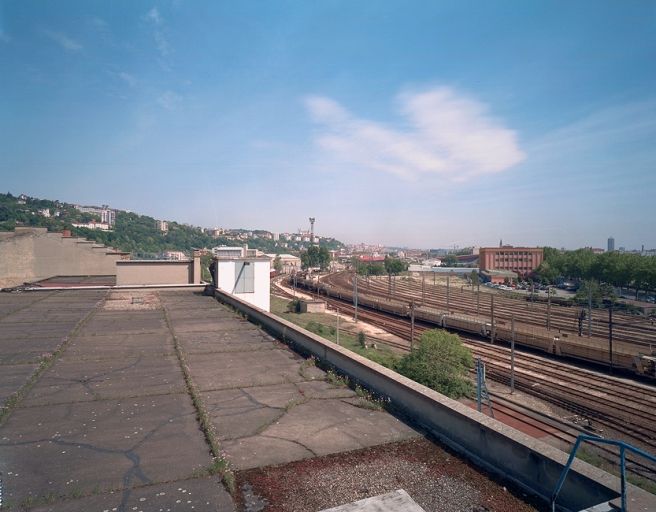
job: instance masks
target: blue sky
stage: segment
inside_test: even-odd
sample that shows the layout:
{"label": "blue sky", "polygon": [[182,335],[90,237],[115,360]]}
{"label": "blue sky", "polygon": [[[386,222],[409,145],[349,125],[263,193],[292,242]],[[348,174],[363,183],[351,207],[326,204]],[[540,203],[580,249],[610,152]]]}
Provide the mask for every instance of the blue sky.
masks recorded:
{"label": "blue sky", "polygon": [[619,247],[656,247],[656,3],[645,1],[444,2],[428,1],[162,1],[63,1],[0,0],[0,190],[87,204],[106,204],[158,217],[205,226],[240,227],[288,231],[307,226],[309,215],[317,217],[316,231],[345,240],[423,247],[511,244],[603,247],[611,234]]}

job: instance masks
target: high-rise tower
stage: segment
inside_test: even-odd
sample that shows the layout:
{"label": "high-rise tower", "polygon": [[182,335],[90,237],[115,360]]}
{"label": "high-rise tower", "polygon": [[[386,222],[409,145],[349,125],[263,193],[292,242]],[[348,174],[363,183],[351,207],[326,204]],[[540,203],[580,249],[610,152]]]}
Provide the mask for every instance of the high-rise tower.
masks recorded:
{"label": "high-rise tower", "polygon": [[310,217],[309,220],[311,225],[310,242],[312,244],[314,244],[314,227],[315,219],[314,217]]}

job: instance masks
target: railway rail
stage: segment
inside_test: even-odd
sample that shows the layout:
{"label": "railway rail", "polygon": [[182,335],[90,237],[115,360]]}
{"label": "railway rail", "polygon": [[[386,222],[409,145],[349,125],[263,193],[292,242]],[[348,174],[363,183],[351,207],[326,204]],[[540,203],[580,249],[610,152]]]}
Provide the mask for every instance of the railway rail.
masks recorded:
{"label": "railway rail", "polygon": [[[626,440],[651,451],[656,450],[656,423],[650,413],[654,406],[654,387],[604,376],[547,358],[516,351],[515,356],[515,384],[517,388],[587,419],[600,430],[616,433]],[[476,356],[481,357],[486,361],[489,378],[504,383],[509,381],[510,350],[506,347],[484,343],[479,339],[464,335],[463,340]],[[380,326],[402,338],[410,340],[410,321],[406,318],[392,317],[380,311],[373,311],[360,307],[358,315],[361,319]],[[327,303],[346,311],[349,303],[326,296]],[[415,329],[417,335],[431,326],[417,321]],[[409,350],[408,344],[398,344],[396,348]],[[393,347],[394,342],[380,341]]]}
{"label": "railway rail", "polygon": [[[652,387],[613,378],[529,353],[515,351],[515,385],[516,389],[539,398],[587,420],[590,427],[583,429],[551,417],[551,426],[559,431],[553,436],[561,441],[571,444],[576,436],[570,432],[573,428],[586,433],[593,431],[600,435],[609,432],[652,452],[656,450],[656,423],[651,412],[656,404]],[[488,378],[507,385],[510,379],[510,350],[505,347],[483,343],[479,339],[461,336],[474,355],[483,359],[486,363]],[[385,313],[359,307],[358,317],[364,321],[381,327],[405,341],[399,342],[369,337],[369,339],[402,351],[409,351],[412,344],[410,322],[406,319],[391,316]],[[638,460],[631,460],[632,471],[644,478],[656,481],[656,474],[653,467]],[[354,308],[349,302],[329,297],[321,297],[333,308],[339,308],[344,314],[354,314]],[[419,322],[415,326],[416,337],[432,326]],[[612,449],[606,449],[603,456],[610,462],[616,454]],[[290,298],[294,296],[274,284],[275,292]],[[542,414],[523,405],[524,413],[519,413]],[[504,400],[499,396],[495,396],[495,401]],[[554,427],[554,423],[560,423],[561,427]]]}
{"label": "railway rail", "polygon": [[[467,289],[463,286],[450,286],[447,292],[447,286],[429,283],[431,279],[397,278],[390,288],[388,278],[374,277],[360,279],[363,283],[363,292],[379,296],[411,302],[467,314],[475,314],[490,318],[492,311],[492,300],[494,300],[494,314],[498,320],[510,321],[513,315],[516,321],[544,329],[548,325],[553,330],[578,334],[579,330],[579,316],[582,310],[587,314],[581,325],[581,333],[585,336],[608,338],[609,333],[609,324],[608,311],[592,309],[592,319],[588,326],[587,308],[579,306],[565,306],[554,302],[550,304],[543,301],[531,301],[531,295],[522,300],[508,296],[504,292],[496,293],[488,293]],[[612,327],[614,339],[643,346],[656,345],[656,318],[646,318],[615,311],[613,315]],[[325,282],[343,287],[353,286],[348,273],[329,275]]]}

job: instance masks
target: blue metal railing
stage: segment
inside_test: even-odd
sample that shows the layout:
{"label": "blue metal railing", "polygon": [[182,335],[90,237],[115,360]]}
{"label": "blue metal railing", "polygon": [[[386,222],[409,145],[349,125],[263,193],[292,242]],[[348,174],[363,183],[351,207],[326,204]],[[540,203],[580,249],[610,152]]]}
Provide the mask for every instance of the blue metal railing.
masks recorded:
{"label": "blue metal railing", "polygon": [[626,487],[626,451],[629,451],[656,463],[656,457],[640,449],[622,441],[612,440],[602,438],[595,436],[580,434],[577,439],[571,452],[567,463],[562,472],[551,499],[551,506],[552,512],[556,511],[556,501],[581,443],[585,441],[602,444],[617,446],[620,452],[621,488],[621,512],[627,512]]}

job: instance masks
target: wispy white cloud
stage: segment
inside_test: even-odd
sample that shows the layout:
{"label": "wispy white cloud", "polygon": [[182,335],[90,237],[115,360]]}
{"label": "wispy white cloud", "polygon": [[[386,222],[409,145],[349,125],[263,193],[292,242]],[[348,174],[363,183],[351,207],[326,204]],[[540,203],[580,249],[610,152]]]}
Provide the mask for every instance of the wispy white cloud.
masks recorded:
{"label": "wispy white cloud", "polygon": [[157,8],[153,6],[144,17],[148,20],[151,21],[157,25],[161,25],[163,22],[163,20]]}
{"label": "wispy white cloud", "polygon": [[517,141],[517,134],[489,115],[485,105],[448,87],[440,87],[420,92],[399,94],[397,101],[404,128],[389,127],[382,123],[356,117],[333,99],[313,95],[305,99],[305,104],[312,118],[321,127],[314,141],[323,150],[342,160],[363,168],[387,172],[402,178],[411,180],[425,175],[437,175],[452,181],[463,181],[484,174],[503,172],[526,158]]}
{"label": "wispy white cloud", "polygon": [[84,48],[81,44],[64,33],[50,30],[46,29],[42,29],[41,33],[48,38],[56,43],[64,49],[70,52],[78,52]]}
{"label": "wispy white cloud", "polygon": [[137,79],[132,75],[126,72],[121,71],[117,73],[117,76],[122,80],[128,85],[132,87],[136,86],[137,82]]}
{"label": "wispy white cloud", "polygon": [[163,58],[167,57],[170,53],[171,48],[165,33],[165,21],[157,8],[153,7],[148,11],[144,17],[144,20],[153,26],[153,36],[157,50]]}
{"label": "wispy white cloud", "polygon": [[156,100],[159,105],[168,110],[172,110],[179,104],[183,97],[172,91],[166,91],[159,95]]}
{"label": "wispy white cloud", "polygon": [[598,154],[602,151],[617,149],[630,142],[643,139],[653,139],[656,134],[656,98],[643,101],[607,106],[570,123],[547,133],[530,144],[529,149],[532,158],[556,156],[566,153],[570,155],[575,153],[584,154]]}

